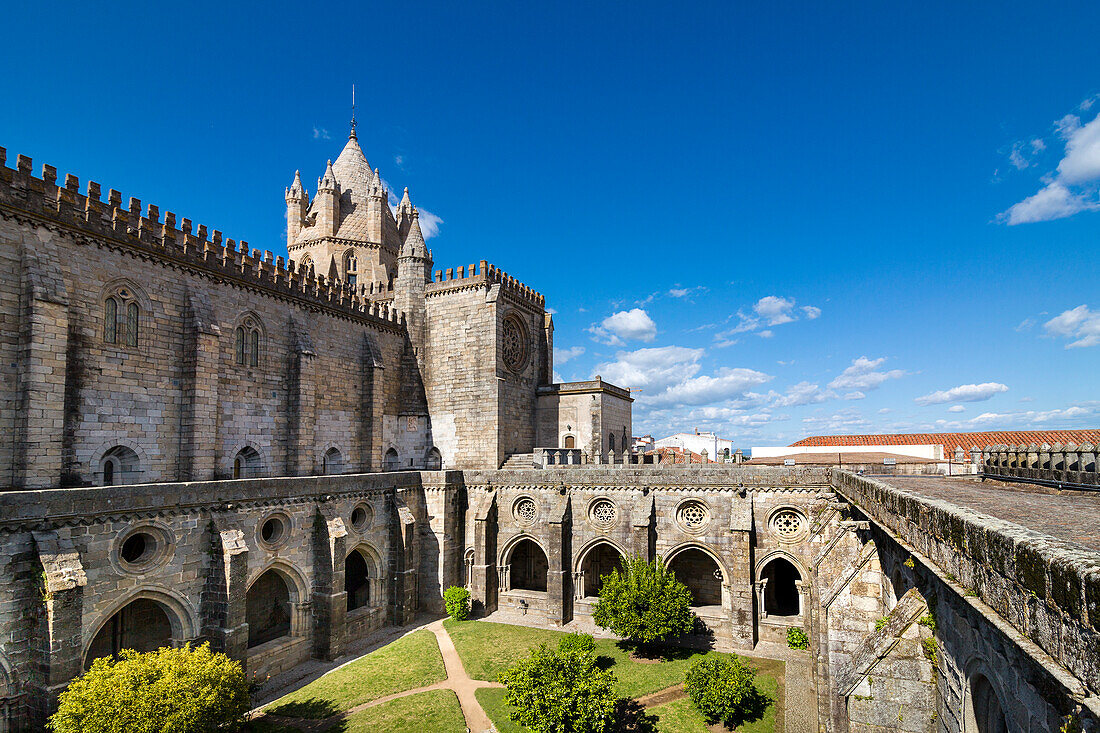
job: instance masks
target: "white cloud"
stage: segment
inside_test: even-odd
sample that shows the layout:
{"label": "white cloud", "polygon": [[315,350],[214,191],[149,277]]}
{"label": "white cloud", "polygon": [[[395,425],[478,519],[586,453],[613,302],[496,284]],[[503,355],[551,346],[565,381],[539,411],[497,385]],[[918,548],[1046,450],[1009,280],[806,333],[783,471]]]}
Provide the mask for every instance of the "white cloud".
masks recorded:
{"label": "white cloud", "polygon": [[594,371],[606,379],[620,386],[641,389],[651,393],[660,391],[684,379],[694,376],[699,370],[699,361],[704,353],[704,349],[693,349],[675,346],[643,348],[632,351],[617,352],[615,362],[607,362],[597,365]]}
{"label": "white cloud", "polygon": [[887,380],[900,378],[905,375],[905,371],[898,369],[885,371],[876,369],[886,361],[885,357],[874,359],[868,359],[865,355],[854,360],[845,370],[828,385],[832,389],[841,389],[864,390],[875,389]]}
{"label": "white cloud", "polygon": [[404,157],[401,155],[396,155],[395,158],[395,164],[400,167],[402,166],[404,161]]}
{"label": "white cloud", "polygon": [[598,326],[594,325],[588,329],[597,341],[614,346],[623,345],[626,341],[635,340],[648,343],[655,339],[657,331],[656,325],[645,310],[638,308],[634,308],[628,311],[619,311],[606,318]]}
{"label": "white cloud", "polygon": [[965,384],[946,390],[936,391],[924,396],[919,397],[914,400],[918,405],[944,404],[950,402],[971,402],[984,401],[990,399],[997,394],[1007,392],[1009,388],[1002,383],[988,382],[979,384]]}
{"label": "white cloud", "polygon": [[644,399],[649,406],[707,405],[743,395],[750,388],[764,383],[770,380],[770,376],[761,372],[745,368],[721,368],[716,376],[703,375],[687,379],[668,387],[664,391]]}
{"label": "white cloud", "polygon": [[1082,194],[1075,193],[1060,181],[1055,180],[1035,194],[1014,205],[1001,215],[1001,219],[1006,221],[1010,225],[1047,221],[1067,217],[1082,211],[1100,209],[1100,204]]}
{"label": "white cloud", "polygon": [[573,359],[585,353],[585,348],[580,346],[576,346],[568,349],[554,349],[554,360],[555,364],[564,364]]}
{"label": "white cloud", "polygon": [[816,384],[804,381],[791,386],[785,395],[776,399],[774,404],[779,407],[792,407],[823,402],[834,395],[827,391],[823,390]]}
{"label": "white cloud", "polygon": [[948,412],[955,413],[965,412],[965,407],[961,405],[953,405],[952,407],[948,408]]}
{"label": "white cloud", "polygon": [[[1067,217],[1082,211],[1100,209],[1098,190],[1100,186],[1100,115],[1082,126],[1079,116],[1070,114],[1055,123],[1057,133],[1065,142],[1064,154],[1053,173],[1043,178],[1045,186],[1036,193],[1015,204],[998,217],[1011,225],[1053,220]],[[1031,157],[1024,157],[1019,143],[1013,149],[1012,163],[1020,169],[1030,166]],[[1031,144],[1032,156],[1045,149],[1045,143],[1036,139]]]}
{"label": "white cloud", "polygon": [[1075,308],[1066,311],[1046,322],[1044,328],[1049,336],[1059,336],[1074,340],[1067,344],[1065,348],[1076,348],[1094,346],[1100,344],[1100,311],[1091,311],[1087,305],[1083,304]]}
{"label": "white cloud", "polygon": [[701,293],[706,292],[707,288],[704,286],[687,287],[687,288],[677,286],[668,291],[668,295],[675,298],[685,298],[697,293]]}
{"label": "white cloud", "polygon": [[770,339],[774,334],[772,327],[799,320],[800,315],[809,321],[820,317],[822,310],[815,306],[804,306],[797,308],[795,299],[773,295],[769,295],[758,300],[752,307],[751,314],[738,309],[736,315],[738,322],[736,326],[716,334],[714,338],[717,346],[724,347],[737,342],[731,337],[739,333],[757,331],[764,328],[758,335]]}
{"label": "white cloud", "polygon": [[329,133],[326,129],[313,126],[313,138],[327,140],[331,139]]}
{"label": "white cloud", "polygon": [[1026,318],[1014,329],[1018,332],[1021,332],[1029,330],[1034,327],[1036,323],[1035,319],[1031,318]]}
{"label": "white cloud", "polygon": [[866,394],[861,391],[855,391],[844,394],[843,399],[848,400],[861,400],[866,398]]}
{"label": "white cloud", "polygon": [[425,209],[418,207],[419,217],[419,223],[425,240],[431,239],[439,234],[440,226],[444,222],[441,217]]}

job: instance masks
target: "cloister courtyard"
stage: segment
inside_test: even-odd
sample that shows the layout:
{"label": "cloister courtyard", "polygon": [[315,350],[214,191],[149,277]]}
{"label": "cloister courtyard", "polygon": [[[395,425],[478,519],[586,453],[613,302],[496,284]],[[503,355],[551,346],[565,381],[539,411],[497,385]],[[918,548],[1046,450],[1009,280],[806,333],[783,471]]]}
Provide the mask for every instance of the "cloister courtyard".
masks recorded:
{"label": "cloister courtyard", "polygon": [[[369,731],[390,733],[457,732],[494,726],[501,733],[520,733],[529,730],[511,721],[498,675],[542,643],[556,644],[565,631],[478,620],[423,620],[400,630],[399,636],[379,640],[371,651],[346,658],[333,668],[318,669],[303,679],[292,681],[273,680],[260,689],[257,699],[264,703],[253,712],[252,733],[288,733],[298,731]],[[627,730],[690,733],[725,730],[708,724],[694,708],[683,689],[684,676],[692,662],[706,655],[733,656],[713,651],[669,647],[651,657],[637,657],[625,644],[613,638],[596,638],[596,652],[601,666],[615,673],[619,708]],[[780,733],[785,730],[785,662],[780,659],[742,657],[757,673],[757,688],[770,699],[763,714],[737,728],[750,733]]]}

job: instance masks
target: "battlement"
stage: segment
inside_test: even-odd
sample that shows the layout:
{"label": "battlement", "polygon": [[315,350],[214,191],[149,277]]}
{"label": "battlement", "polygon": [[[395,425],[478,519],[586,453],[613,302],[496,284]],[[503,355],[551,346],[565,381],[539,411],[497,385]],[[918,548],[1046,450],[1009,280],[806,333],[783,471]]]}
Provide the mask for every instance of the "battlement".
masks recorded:
{"label": "battlement", "polygon": [[106,203],[101,200],[101,185],[89,180],[84,195],[79,192],[79,179],[70,173],[65,176],[63,186],[57,186],[57,170],[53,165],[43,164],[40,178],[34,178],[32,158],[19,154],[14,169],[6,166],[6,149],[0,146],[0,211],[7,211],[16,218],[25,217],[75,235],[96,238],[108,244],[160,258],[166,261],[204,271],[248,287],[260,288],[276,296],[304,301],[334,311],[338,314],[392,330],[402,329],[406,317],[389,305],[339,281],[328,280],[310,268],[295,265],[267,250],[250,249],[247,241],[236,242],[217,230],[210,232],[205,225],[195,227],[189,218],[178,219],[175,213],[166,210],[162,221],[159,207],[149,203],[142,214],[142,200],[130,196],[127,208],[123,207],[121,192],[110,188]]}
{"label": "battlement", "polygon": [[540,309],[545,307],[545,296],[519,281],[485,260],[481,260],[477,265],[473,264],[435,271],[433,281],[428,284],[426,291],[427,297],[474,287],[488,287],[494,284],[500,284],[503,290],[516,299],[526,302]]}

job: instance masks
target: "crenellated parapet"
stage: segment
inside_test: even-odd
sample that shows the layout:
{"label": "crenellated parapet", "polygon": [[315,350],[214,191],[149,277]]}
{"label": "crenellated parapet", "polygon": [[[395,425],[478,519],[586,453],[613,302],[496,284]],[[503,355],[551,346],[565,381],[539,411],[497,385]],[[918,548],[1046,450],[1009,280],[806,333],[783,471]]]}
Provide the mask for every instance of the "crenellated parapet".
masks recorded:
{"label": "crenellated parapet", "polygon": [[487,288],[499,284],[503,293],[514,299],[540,309],[545,308],[545,296],[519,281],[485,260],[481,260],[477,265],[473,264],[435,271],[433,281],[428,283],[425,294],[427,298],[436,297],[444,294],[483,287]]}
{"label": "crenellated parapet", "polygon": [[160,207],[149,203],[143,210],[142,201],[132,196],[124,207],[121,192],[110,188],[104,203],[100,184],[90,180],[81,194],[79,178],[68,173],[60,186],[56,167],[44,163],[40,177],[34,177],[32,158],[18,154],[15,168],[6,167],[6,150],[0,147],[0,215],[57,230],[88,243],[128,251],[135,256],[159,260],[167,267],[187,268],[245,287],[260,290],[273,295],[389,330],[402,330],[405,317],[381,298],[315,272],[313,268],[295,264],[267,250],[250,249],[248,242],[225,238],[220,230],[209,231],[205,225],[194,226],[193,221],[166,210],[162,221]]}
{"label": "crenellated parapet", "polygon": [[1086,487],[1100,487],[1100,467],[1097,460],[1098,447],[1091,443],[1074,444],[1057,442],[1053,444],[1003,445],[1005,444],[987,446],[982,453],[982,469],[984,477],[1012,479],[1046,484],[1065,485],[1078,485]]}

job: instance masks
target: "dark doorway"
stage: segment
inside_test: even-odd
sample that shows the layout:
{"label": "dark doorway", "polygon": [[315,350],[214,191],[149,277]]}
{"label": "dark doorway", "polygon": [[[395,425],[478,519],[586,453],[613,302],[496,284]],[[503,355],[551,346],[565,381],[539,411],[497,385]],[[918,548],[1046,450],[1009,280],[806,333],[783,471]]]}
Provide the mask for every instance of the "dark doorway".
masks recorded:
{"label": "dark doorway", "polygon": [[721,588],[722,578],[721,571],[716,561],[708,553],[696,548],[689,548],[677,554],[669,564],[669,568],[681,582],[685,584],[692,593],[692,606],[721,605]]}
{"label": "dark doorway", "polygon": [[371,602],[370,594],[369,569],[366,560],[359,551],[354,551],[345,559],[345,589],[347,597],[347,610],[351,611],[360,608],[369,606]]}
{"label": "dark doorway", "polygon": [[766,565],[761,574],[761,579],[767,580],[764,592],[764,608],[767,616],[800,616],[800,602],[798,589],[796,582],[802,579],[800,574],[793,564],[784,558],[776,558]]}
{"label": "dark doorway", "polygon": [[268,570],[257,579],[247,593],[246,600],[246,614],[249,627],[249,636],[248,647],[251,648],[267,642],[290,634],[291,624],[290,594],[286,582],[279,573],[273,570]]}
{"label": "dark doorway", "polygon": [[623,559],[619,551],[609,544],[601,542],[590,549],[582,562],[581,569],[584,574],[584,587],[585,597],[598,597],[602,582],[602,578],[607,575],[613,570],[621,567]]}
{"label": "dark doorway", "polygon": [[529,539],[523,539],[516,545],[511,554],[510,563],[510,584],[512,589],[521,589],[546,592],[547,588],[547,580],[548,562],[545,554],[535,542]]}
{"label": "dark doorway", "polygon": [[141,597],[126,605],[107,620],[94,638],[88,650],[85,661],[85,668],[90,667],[92,662],[97,658],[115,655],[123,649],[131,649],[141,652],[149,652],[165,646],[171,646],[172,636],[171,624],[167,614],[159,603]]}

